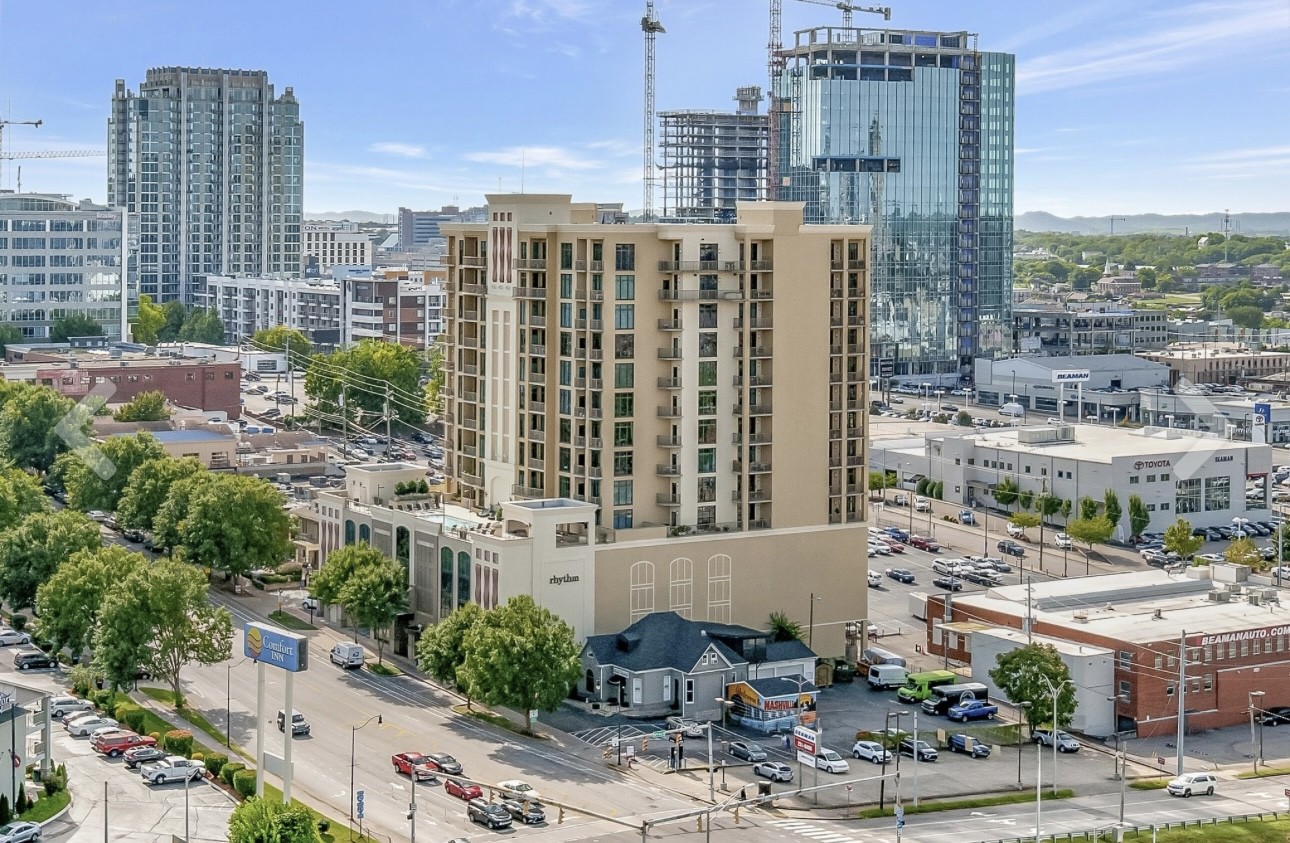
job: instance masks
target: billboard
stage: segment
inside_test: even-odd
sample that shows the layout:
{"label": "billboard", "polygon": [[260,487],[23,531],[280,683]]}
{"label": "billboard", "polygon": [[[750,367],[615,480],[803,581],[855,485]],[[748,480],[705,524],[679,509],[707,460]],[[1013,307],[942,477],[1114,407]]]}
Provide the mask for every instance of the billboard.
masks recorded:
{"label": "billboard", "polygon": [[1053,370],[1051,374],[1052,378],[1052,383],[1081,383],[1090,381],[1091,377],[1091,370]]}
{"label": "billboard", "polygon": [[254,622],[244,624],[244,655],[249,658],[291,672],[300,672],[308,669],[308,651],[307,640],[304,636],[292,633],[272,625]]}

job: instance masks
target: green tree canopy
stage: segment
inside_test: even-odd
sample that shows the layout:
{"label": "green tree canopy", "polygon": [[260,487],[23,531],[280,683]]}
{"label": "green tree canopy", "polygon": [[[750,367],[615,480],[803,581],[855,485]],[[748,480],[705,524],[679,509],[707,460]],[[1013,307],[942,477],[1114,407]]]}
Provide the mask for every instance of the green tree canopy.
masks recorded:
{"label": "green tree canopy", "polygon": [[432,412],[440,412],[440,396],[445,383],[444,360],[444,347],[442,343],[436,342],[426,355],[428,380],[425,389],[428,410]]}
{"label": "green tree canopy", "polygon": [[312,342],[299,330],[280,325],[257,331],[252,337],[252,344],[256,349],[277,352],[290,351],[290,362],[293,366],[306,364],[313,351]]}
{"label": "green tree canopy", "polygon": [[140,393],[128,402],[120,406],[113,414],[114,420],[120,422],[138,422],[161,421],[168,419],[170,414],[167,404],[167,395],[161,391],[146,391]]}
{"label": "green tree canopy", "polygon": [[363,543],[344,546],[329,554],[324,564],[309,580],[309,593],[323,603],[339,605],[344,584],[362,568],[378,565],[384,557],[381,553]]}
{"label": "green tree canopy", "polygon": [[306,373],[305,388],[307,395],[316,402],[321,413],[341,413],[340,400],[343,386],[346,410],[353,418],[356,411],[374,419],[384,413],[388,393],[390,410],[404,423],[419,425],[425,422],[426,414],[420,382],[420,362],[418,353],[414,349],[394,343],[365,340],[357,345],[325,355],[315,355]]}
{"label": "green tree canopy", "polygon": [[1035,505],[1036,510],[1040,513],[1042,518],[1047,519],[1058,513],[1062,507],[1062,500],[1051,494],[1047,493],[1042,493],[1036,498]]}
{"label": "green tree canopy", "polygon": [[[176,524],[178,541],[187,560],[243,577],[255,569],[277,567],[292,553],[289,516],[282,510],[281,496],[264,480],[244,475],[209,474],[193,476],[203,478],[188,494],[182,519]],[[167,517],[178,514],[179,504]]]}
{"label": "green tree canopy", "polygon": [[65,509],[54,512],[42,512],[28,516],[15,527],[0,534],[0,595],[13,608],[34,606],[39,585],[53,576],[63,562],[78,551],[97,549],[103,544],[98,524],[77,511]]}
{"label": "green tree canopy", "polygon": [[49,504],[38,481],[32,475],[11,466],[0,467],[0,534],[11,529],[28,516],[49,511]]}
{"label": "green tree canopy", "polygon": [[1199,536],[1193,536],[1193,528],[1189,521],[1183,518],[1179,518],[1166,529],[1163,536],[1163,545],[1166,551],[1177,553],[1183,560],[1190,559],[1203,545],[1206,538]]}
{"label": "green tree canopy", "polygon": [[990,670],[990,677],[1013,704],[1031,703],[1026,712],[1027,723],[1032,727],[1046,723],[1052,724],[1054,695],[1052,689],[1056,689],[1057,721],[1053,728],[1064,728],[1070,726],[1076,707],[1076,691],[1070,680],[1069,670],[1056,649],[1051,644],[1031,644],[997,655],[997,665]]}
{"label": "green tree canopy", "polygon": [[307,808],[295,803],[287,805],[278,800],[265,797],[251,797],[238,804],[229,817],[227,838],[230,843],[321,843],[322,839],[313,816]]}
{"label": "green tree canopy", "polygon": [[76,312],[62,316],[55,321],[50,330],[50,342],[65,343],[72,337],[83,337],[104,336],[105,332],[101,324],[96,320],[83,313]]}
{"label": "green tree canopy", "polygon": [[877,491],[882,493],[884,498],[888,478],[886,473],[882,471],[870,471],[868,474],[868,489],[870,492]]}
{"label": "green tree canopy", "polygon": [[1087,496],[1080,499],[1079,504],[1079,517],[1086,520],[1095,519],[1098,515],[1098,505],[1092,498]]}
{"label": "green tree canopy", "polygon": [[393,623],[396,617],[406,606],[407,588],[403,566],[382,555],[378,561],[359,567],[341,588],[340,603],[348,615],[354,620],[355,626],[366,626],[377,643],[379,665],[383,659],[384,634]]}
{"label": "green tree canopy", "polygon": [[208,484],[212,482],[214,475],[204,471],[175,480],[170,484],[166,497],[152,519],[152,533],[157,542],[163,547],[174,548],[183,543],[183,531],[193,498]]}
{"label": "green tree canopy", "polygon": [[1015,480],[1009,477],[1007,477],[997,483],[992,491],[992,495],[996,501],[1005,508],[1009,508],[1016,503],[1019,497],[1019,487]]}
{"label": "green tree canopy", "polygon": [[1074,540],[1086,543],[1090,550],[1095,543],[1105,543],[1112,536],[1113,528],[1109,520],[1100,516],[1092,518],[1079,518],[1071,521],[1066,525],[1065,530]]}
{"label": "green tree canopy", "polygon": [[532,732],[532,711],[553,711],[569,693],[581,674],[579,649],[570,626],[548,610],[538,606],[529,595],[519,595],[487,613],[482,622],[472,628],[466,639],[466,659],[460,670],[469,685],[489,704],[503,705],[524,713],[526,730]]}
{"label": "green tree canopy", "polygon": [[1136,537],[1141,535],[1150,525],[1150,514],[1143,499],[1138,494],[1132,494],[1129,499],[1129,512],[1131,536]]}
{"label": "green tree canopy", "polygon": [[89,645],[98,622],[100,612],[109,591],[121,581],[144,569],[148,563],[145,556],[111,544],[92,550],[82,550],[72,554],[48,580],[39,585],[37,590],[36,607],[40,616],[39,627],[41,635],[52,642],[55,650],[66,648],[78,658]]}
{"label": "green tree canopy", "polygon": [[160,342],[173,342],[178,340],[187,316],[187,309],[179,300],[172,300],[167,302],[162,306],[165,314],[165,323],[158,331],[158,338]]}
{"label": "green tree canopy", "polygon": [[418,641],[416,653],[418,668],[441,683],[453,686],[470,700],[474,695],[472,689],[465,684],[457,669],[465,662],[465,642],[471,629],[481,621],[484,613],[481,607],[472,602],[463,605],[424,633]]}
{"label": "green tree canopy", "polygon": [[771,612],[768,619],[768,624],[771,641],[782,642],[794,640],[802,641],[803,633],[801,624],[791,619],[786,612]]}
{"label": "green tree canopy", "polygon": [[195,308],[187,313],[178,337],[179,341],[218,344],[223,344],[225,337],[225,326],[216,311],[203,308]]}
{"label": "green tree canopy", "polygon": [[1014,525],[1023,529],[1028,529],[1039,526],[1041,522],[1040,516],[1036,514],[1027,512],[1019,512],[1012,514],[1009,520]]}
{"label": "green tree canopy", "polygon": [[1226,561],[1231,564],[1248,566],[1256,572],[1271,567],[1270,563],[1264,561],[1258,548],[1253,541],[1247,538],[1242,538],[1230,543],[1224,554]]}
{"label": "green tree canopy", "polygon": [[59,454],[74,447],[89,445],[90,413],[71,400],[46,387],[19,384],[9,394],[0,415],[0,447],[16,466],[44,472],[50,468]]}
{"label": "green tree canopy", "polygon": [[156,345],[159,341],[159,333],[166,324],[166,313],[164,308],[155,304],[151,296],[147,294],[140,294],[137,315],[131,322],[131,329],[132,339],[136,342],[148,345]]}
{"label": "green tree canopy", "polygon": [[1258,305],[1239,305],[1228,308],[1224,314],[1237,326],[1250,329],[1258,329],[1264,327],[1265,313]]}
{"label": "green tree canopy", "polygon": [[142,463],[130,475],[129,482],[119,500],[117,512],[122,525],[136,529],[152,530],[154,518],[167,500],[172,485],[183,479],[205,474],[205,469],[197,459],[190,457],[179,459],[163,457]]}
{"label": "green tree canopy", "polygon": [[1112,524],[1113,530],[1120,522],[1123,512],[1116,492],[1113,489],[1109,488],[1104,491],[1104,509],[1103,513],[1107,520]]}
{"label": "green tree canopy", "polygon": [[0,356],[4,355],[7,349],[8,345],[23,343],[25,339],[21,331],[17,326],[10,323],[0,324]]}
{"label": "green tree canopy", "polygon": [[68,504],[83,511],[96,510],[115,512],[134,471],[146,462],[165,458],[165,453],[158,441],[149,433],[138,433],[133,435],[113,436],[107,438],[95,448],[88,448],[66,453],[59,457],[59,476],[68,496]]}

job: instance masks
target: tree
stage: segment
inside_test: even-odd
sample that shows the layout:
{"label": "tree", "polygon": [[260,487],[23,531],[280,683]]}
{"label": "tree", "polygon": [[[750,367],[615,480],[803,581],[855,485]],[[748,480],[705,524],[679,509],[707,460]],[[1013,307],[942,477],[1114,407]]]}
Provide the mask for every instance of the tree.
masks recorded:
{"label": "tree", "polygon": [[230,843],[321,843],[322,839],[315,821],[308,809],[298,804],[287,805],[278,800],[254,796],[242,801],[229,816],[227,838]]}
{"label": "tree", "polygon": [[1035,493],[1030,490],[1024,490],[1019,493],[1017,499],[1018,504],[1022,510],[1029,510],[1033,504],[1035,497]]}
{"label": "tree", "polygon": [[1032,727],[1052,721],[1054,697],[1051,688],[1056,689],[1057,723],[1051,725],[1056,729],[1070,726],[1076,707],[1076,691],[1070,680],[1069,670],[1056,649],[1050,644],[1029,644],[997,656],[997,665],[990,670],[990,677],[1013,704],[1029,702],[1030,706],[1026,710],[1027,723]]}
{"label": "tree", "polygon": [[50,342],[59,343],[67,343],[71,337],[87,337],[104,336],[105,332],[101,323],[85,314],[73,312],[58,318],[50,329]]}
{"label": "tree", "polygon": [[178,340],[187,315],[187,311],[184,305],[177,299],[164,303],[165,324],[158,331],[158,342],[173,342]]}
{"label": "tree", "polygon": [[213,475],[204,471],[177,480],[170,484],[167,494],[163,502],[152,518],[152,532],[155,540],[163,547],[172,548],[179,546],[183,541],[182,531],[189,512],[192,499],[206,484],[211,482]]}
{"label": "tree", "polygon": [[1063,501],[1055,496],[1045,492],[1040,494],[1036,499],[1035,503],[1035,507],[1042,519],[1047,520],[1059,512],[1062,508]]}
{"label": "tree", "polygon": [[161,391],[146,391],[136,395],[133,399],[119,407],[113,414],[113,419],[118,422],[139,422],[162,421],[167,420],[170,416],[167,404],[167,395]]}
{"label": "tree", "polygon": [[466,603],[424,633],[418,641],[416,655],[418,668],[440,682],[452,685],[466,697],[468,707],[474,692],[464,681],[458,670],[465,660],[465,641],[471,629],[482,620],[484,611],[476,603]]}
{"label": "tree", "polygon": [[36,478],[28,473],[12,467],[0,467],[0,534],[7,532],[28,516],[49,511],[48,502]]}
{"label": "tree", "polygon": [[0,356],[4,355],[8,345],[22,343],[25,339],[19,327],[9,323],[0,324]]}
{"label": "tree", "polygon": [[1079,517],[1086,520],[1095,519],[1098,515],[1098,507],[1096,502],[1091,498],[1086,496],[1079,501]]}
{"label": "tree", "polygon": [[305,334],[297,329],[280,325],[256,331],[251,340],[251,344],[259,350],[290,353],[289,363],[294,364],[298,361],[306,361],[313,353],[312,343]]}
{"label": "tree", "polygon": [[885,472],[879,471],[870,471],[868,477],[868,488],[870,492],[877,491],[880,493],[880,497],[885,500],[885,489],[887,485],[887,476]]}
{"label": "tree", "polygon": [[1189,521],[1183,518],[1179,518],[1166,529],[1163,536],[1163,546],[1166,551],[1177,553],[1184,560],[1189,559],[1198,551],[1205,542],[1205,538],[1201,536],[1194,536],[1192,526]]}
{"label": "tree", "polygon": [[98,524],[75,510],[66,509],[55,512],[42,512],[28,516],[15,527],[0,535],[0,595],[13,609],[34,606],[39,585],[52,577],[62,563],[77,551],[97,549],[103,544]]}
{"label": "tree", "polygon": [[165,452],[155,438],[146,432],[129,436],[114,436],[106,438],[96,449],[84,449],[64,454],[57,460],[59,476],[68,496],[68,505],[83,511],[96,510],[115,512],[133,472],[144,463],[165,458]]}
{"label": "tree", "polygon": [[971,427],[973,423],[971,414],[964,410],[960,410],[955,417],[956,425],[964,427]]}
{"label": "tree", "polygon": [[320,570],[311,576],[309,582],[309,593],[323,604],[339,604],[344,584],[362,568],[376,563],[383,555],[364,543],[343,546],[328,555]]}
{"label": "tree", "polygon": [[417,350],[398,344],[367,339],[354,346],[325,355],[315,355],[306,374],[305,389],[308,396],[316,402],[321,413],[339,414],[342,386],[345,392],[345,412],[357,411],[374,417],[384,414],[388,394],[390,408],[401,422],[409,424],[424,424],[426,414],[420,382],[420,359]]}
{"label": "tree", "polygon": [[1104,515],[1112,525],[1113,529],[1118,527],[1122,514],[1122,509],[1117,495],[1113,489],[1109,488],[1104,491]]}
{"label": "tree", "polygon": [[1139,495],[1134,494],[1128,499],[1131,537],[1138,537],[1149,527],[1151,518],[1144,501]]}
{"label": "tree", "polygon": [[78,659],[91,642],[105,598],[114,585],[146,567],[148,563],[144,556],[116,545],[105,545],[99,549],[78,551],[70,556],[49,579],[37,587],[36,607],[40,618],[40,634],[51,641],[55,651],[66,648]]}
{"label": "tree", "polygon": [[1260,307],[1253,305],[1238,305],[1225,309],[1225,315],[1237,326],[1250,329],[1258,329],[1262,327],[1265,319],[1264,311]]}
{"label": "tree", "polygon": [[50,468],[59,454],[74,447],[89,445],[90,414],[71,400],[46,387],[18,384],[8,397],[0,416],[0,447],[17,467],[34,469],[43,473]]}
{"label": "tree", "polygon": [[1009,477],[1004,479],[996,484],[992,492],[994,499],[1002,506],[1009,509],[1017,500],[1019,496],[1019,487],[1015,480]]}
{"label": "tree", "polygon": [[1079,518],[1071,521],[1066,525],[1065,530],[1074,540],[1084,542],[1088,545],[1090,552],[1094,543],[1104,543],[1112,536],[1113,528],[1109,520],[1101,516],[1090,518]]}
{"label": "tree", "polygon": [[131,323],[131,335],[134,342],[150,345],[156,345],[159,341],[159,333],[166,324],[166,312],[164,308],[154,303],[152,297],[147,294],[140,294],[137,316]]}
{"label": "tree", "polygon": [[406,606],[407,589],[403,566],[380,554],[379,560],[358,569],[341,588],[340,603],[346,612],[354,621],[355,627],[367,626],[371,635],[377,642],[378,664],[382,663],[384,638],[381,633],[389,628],[397,616]]}
{"label": "tree", "polygon": [[769,616],[768,623],[771,640],[777,642],[782,642],[794,640],[802,640],[803,633],[801,624],[792,620],[785,612],[772,612]]}
{"label": "tree", "polygon": [[430,412],[435,413],[440,410],[440,396],[445,383],[444,360],[444,352],[442,344],[437,341],[426,357],[428,379],[425,389],[427,405]]}
{"label": "tree", "polygon": [[130,683],[139,667],[147,667],[153,675],[168,682],[174,692],[177,705],[183,706],[181,671],[188,663],[213,664],[229,659],[233,634],[231,616],[227,610],[213,606],[208,599],[206,578],[199,569],[172,559],[163,559],[120,580],[110,591],[104,603],[95,640],[95,659],[116,688]]}
{"label": "tree", "polygon": [[216,344],[224,343],[225,336],[225,327],[221,319],[214,310],[202,308],[194,308],[187,313],[179,333],[178,339],[183,342],[194,342]]}
{"label": "tree", "polygon": [[167,499],[172,485],[183,479],[205,473],[205,468],[193,457],[178,459],[163,457],[140,464],[130,475],[128,484],[119,500],[117,512],[121,523],[125,526],[142,530],[152,530],[154,518]]}
{"label": "tree", "polygon": [[[182,517],[176,525],[177,545],[183,547],[186,560],[244,577],[255,569],[277,567],[292,553],[289,516],[282,510],[281,496],[264,480],[244,475],[207,474],[189,491]],[[178,503],[170,517],[178,515]]]}
{"label": "tree", "polygon": [[524,713],[526,731],[532,732],[532,712],[537,711],[552,711],[567,697],[580,676],[579,648],[570,626],[548,610],[537,605],[530,595],[519,595],[485,614],[483,621],[472,628],[466,638],[466,660],[460,669],[467,682],[489,705],[503,705]]}
{"label": "tree", "polygon": [[1010,518],[1010,523],[1024,530],[1035,527],[1040,526],[1041,520],[1039,515],[1027,512],[1016,512]]}
{"label": "tree", "polygon": [[1070,517],[1072,510],[1072,502],[1068,499],[1061,500],[1060,510],[1061,516],[1062,514],[1064,524],[1069,522]]}
{"label": "tree", "polygon": [[1259,571],[1271,567],[1270,563],[1264,561],[1258,548],[1253,541],[1247,538],[1242,538],[1230,543],[1223,556],[1229,564],[1249,566],[1253,571]]}

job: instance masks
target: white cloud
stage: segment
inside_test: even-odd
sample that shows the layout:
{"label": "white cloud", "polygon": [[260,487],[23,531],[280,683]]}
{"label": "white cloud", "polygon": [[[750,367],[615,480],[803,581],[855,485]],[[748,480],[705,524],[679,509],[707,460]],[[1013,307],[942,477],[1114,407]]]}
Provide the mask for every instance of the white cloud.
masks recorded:
{"label": "white cloud", "polygon": [[426,158],[426,151],[424,147],[419,145],[397,142],[377,142],[369,145],[368,150],[372,152],[393,155],[406,158]]}
{"label": "white cloud", "polygon": [[550,146],[536,146],[534,147],[510,147],[493,151],[483,151],[468,153],[463,156],[467,161],[511,167],[542,167],[574,171],[582,171],[598,169],[604,166],[600,161],[579,155],[571,150]]}
{"label": "white cloud", "polygon": [[1283,0],[1247,0],[1222,7],[1207,3],[1179,7],[1159,16],[1158,25],[1145,21],[1151,30],[1147,34],[1082,43],[1074,48],[1024,61],[1017,69],[1018,93],[1027,94],[1081,87],[1164,73],[1188,65],[1221,62],[1229,52],[1233,61],[1255,54],[1259,46],[1281,47],[1290,31],[1290,9]]}

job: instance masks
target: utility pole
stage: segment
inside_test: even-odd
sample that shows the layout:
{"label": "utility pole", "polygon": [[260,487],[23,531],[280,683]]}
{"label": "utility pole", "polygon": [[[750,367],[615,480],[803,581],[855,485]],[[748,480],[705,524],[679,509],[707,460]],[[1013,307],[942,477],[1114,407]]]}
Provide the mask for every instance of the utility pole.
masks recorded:
{"label": "utility pole", "polygon": [[348,459],[348,421],[347,412],[345,406],[345,397],[346,389],[345,384],[342,380],[339,405],[342,421],[342,459]]}
{"label": "utility pole", "polygon": [[383,418],[385,422],[385,431],[386,449],[385,453],[386,461],[389,461],[390,453],[392,447],[391,430],[390,391],[390,386],[387,382],[385,391],[384,408]]}
{"label": "utility pole", "polygon": [[1179,671],[1178,684],[1178,698],[1176,740],[1177,751],[1176,760],[1176,775],[1181,776],[1183,772],[1185,731],[1186,664],[1187,659],[1186,640],[1186,634],[1185,630],[1180,635]]}

